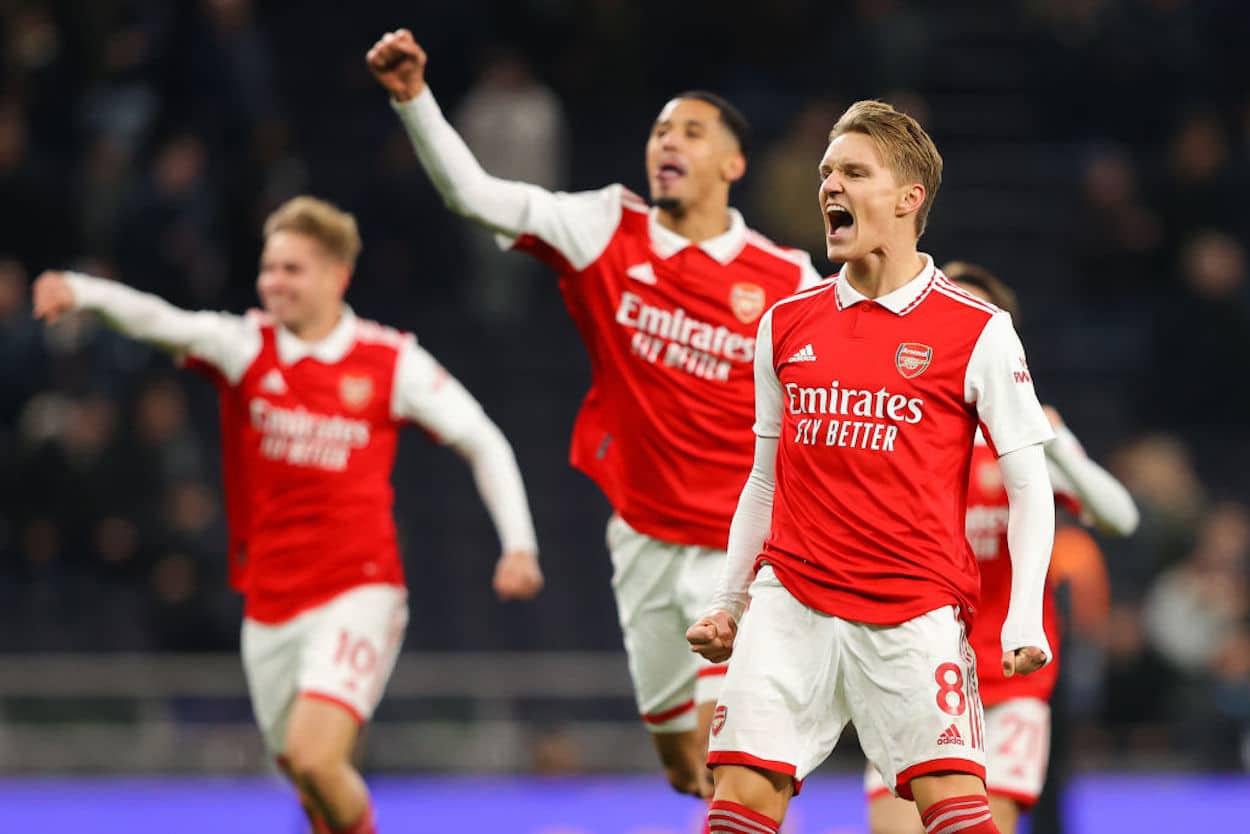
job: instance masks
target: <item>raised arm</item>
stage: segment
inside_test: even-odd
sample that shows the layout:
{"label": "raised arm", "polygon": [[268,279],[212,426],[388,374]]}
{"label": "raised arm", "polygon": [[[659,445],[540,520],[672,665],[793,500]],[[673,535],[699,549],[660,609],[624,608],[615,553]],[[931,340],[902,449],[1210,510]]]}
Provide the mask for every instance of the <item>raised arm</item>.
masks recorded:
{"label": "raised arm", "polygon": [[397,366],[392,405],[393,416],[419,424],[466,460],[471,468],[479,494],[492,520],[501,544],[502,554],[497,562],[493,584],[500,599],[528,599],[537,594],[544,583],[538,564],[536,539],[525,490],[512,448],[500,430],[486,415],[478,402],[425,351],[410,340],[404,346]]}
{"label": "raised arm", "polygon": [[1129,536],[1136,530],[1139,520],[1139,512],[1129,491],[1111,474],[1086,455],[1080,443],[1053,408],[1047,407],[1046,412],[1057,437],[1046,446],[1046,454],[1055,491],[1075,497],[1081,506],[1082,518],[1093,523],[1100,530],[1111,535]]}
{"label": "raised arm", "polygon": [[965,384],[965,399],[975,406],[978,417],[1000,455],[999,462],[1009,500],[1008,546],[1012,568],[1012,584],[1007,616],[1001,631],[1003,672],[1007,675],[1036,671],[1053,657],[1043,626],[1043,603],[1046,579],[1054,535],[1054,498],[1042,446],[1054,436],[1035,393],[1022,346],[1007,314],[998,313],[987,322],[969,360]]}
{"label": "raised arm", "polygon": [[420,161],[448,208],[511,239],[532,233],[556,249],[577,269],[582,269],[602,253],[617,226],[621,213],[619,187],[575,194],[553,193],[535,185],[502,179],[486,173],[455,129],[447,122],[424,78],[427,56],[408,30],[400,29],[383,35],[366,55],[367,64],[381,86],[386,89]]}
{"label": "raised arm", "polygon": [[84,309],[95,311],[112,327],[125,335],[180,355],[192,355],[218,368],[230,383],[236,383],[260,349],[259,331],[240,316],[206,311],[188,311],[175,307],[157,296],[141,292],[116,282],[72,272],[46,271],[35,280],[33,291],[35,317],[52,324],[71,310]]}
{"label": "raised arm", "polygon": [[713,662],[723,662],[730,657],[738,624],[749,603],[748,589],[756,556],[760,553],[770,530],[775,489],[775,461],[780,433],[782,390],[773,365],[771,310],[762,318],[758,329],[754,364],[756,396],[755,458],[730,526],[727,554],[709,612],[688,630],[687,638],[693,650]]}

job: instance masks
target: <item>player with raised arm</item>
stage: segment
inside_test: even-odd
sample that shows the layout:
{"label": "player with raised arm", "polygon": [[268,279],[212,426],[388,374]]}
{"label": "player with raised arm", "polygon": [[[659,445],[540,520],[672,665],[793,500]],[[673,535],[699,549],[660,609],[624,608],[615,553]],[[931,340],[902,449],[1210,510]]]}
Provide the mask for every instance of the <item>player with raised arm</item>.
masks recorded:
{"label": "player with raised arm", "polygon": [[74,309],[94,310],[124,334],[168,349],[214,377],[219,387],[232,583],[246,595],[241,650],[253,708],[267,746],[296,785],[315,833],[372,834],[376,829],[368,790],[350,760],[361,726],[372,715],[396,661],[408,618],[407,597],[392,509],[391,474],[400,426],[415,423],[466,459],[503,545],[493,582],[500,598],[531,598],[542,586],[533,528],[523,484],[510,445],[469,393],[408,335],[357,317],[343,301],[361,245],[354,217],[321,200],[300,196],[279,207],[266,221],[257,287],[265,311],[239,315],[186,311],[115,282],[73,273],[47,271],[34,282],[34,315],[51,323]]}
{"label": "player with raised arm", "polygon": [[[978,433],[969,474],[966,533],[980,569],[981,589],[977,624],[970,637],[977,663],[978,686],[984,706],[987,765],[986,783],[993,820],[1003,834],[1014,834],[1020,817],[1036,803],[1045,781],[1049,755],[1050,721],[1049,700],[1058,678],[1057,657],[1034,675],[1005,677],[998,661],[999,632],[1006,617],[1011,587],[1011,562],[1008,556],[1008,496],[993,448]],[[1137,528],[1138,513],[1131,495],[1113,476],[1090,459],[1054,409],[1045,409],[1057,437],[1044,447],[1056,501],[1079,518],[1112,535],[1128,536]],[[891,796],[880,774],[869,765],[865,777],[871,834],[923,834],[924,828],[914,803]],[[941,271],[959,287],[1007,312],[1018,322],[1019,314],[1014,293],[984,268],[963,261],[945,264]],[[1087,534],[1074,528],[1056,537],[1051,566],[1064,560],[1065,553],[1097,551]],[[1058,649],[1060,638],[1055,602],[1048,582],[1042,618],[1051,648]]]}
{"label": "player with raised arm", "polygon": [[[982,710],[966,630],[975,612],[979,571],[964,533],[965,494],[975,434],[980,423],[997,452],[1010,504],[1011,606],[1000,636],[1004,675],[1033,673],[1052,656],[1042,623],[1042,594],[1054,530],[1054,505],[1042,445],[1054,436],[1035,395],[1022,349],[1007,314],[954,286],[916,246],[941,180],[941,156],[919,123],[879,101],[855,102],[836,123],[820,165],[818,196],[830,260],[846,264],[834,281],[777,303],[762,317],[756,344],[756,457],[733,520],[724,574],[711,610],[688,630],[691,647],[711,661],[733,658],[714,718],[709,758],[717,784],[708,820],[711,832],[775,834],[804,777],[829,755],[847,722],[853,721],[866,754],[896,793],[916,801],[928,834],[994,834],[986,797]],[[752,613],[737,627],[749,598]]]}
{"label": "player with raised arm", "polygon": [[388,93],[426,171],[451,210],[498,232],[506,244],[541,259],[560,274],[560,290],[590,355],[593,383],[576,420],[570,462],[597,482],[616,511],[607,528],[615,596],[638,707],[672,787],[694,795],[709,796],[712,782],[705,766],[707,731],[723,670],[690,655],[683,637],[685,626],[707,608],[726,544],[737,491],[750,468],[752,367],[756,322],[769,305],[820,279],[806,254],[776,246],[749,228],[729,205],[730,186],[745,173],[749,129],[743,117],[725,100],[704,92],[682,93],[665,104],[651,129],[645,156],[652,206],[619,185],[582,193],[552,193],[533,185],[496,179],[484,171],[443,116],[425,80],[426,55],[407,29],[386,33],[367,54],[368,66]]}

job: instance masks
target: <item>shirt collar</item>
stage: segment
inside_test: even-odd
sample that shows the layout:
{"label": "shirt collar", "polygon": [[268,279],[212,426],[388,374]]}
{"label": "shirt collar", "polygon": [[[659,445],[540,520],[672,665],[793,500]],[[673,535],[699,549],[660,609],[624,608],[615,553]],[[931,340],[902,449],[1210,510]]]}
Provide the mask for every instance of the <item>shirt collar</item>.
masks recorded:
{"label": "shirt collar", "polygon": [[302,340],[289,330],[279,325],[276,329],[276,345],[279,361],[284,365],[291,365],[305,358],[311,357],[326,364],[333,364],[341,360],[353,345],[357,318],[349,306],[344,305],[338,322],[329,334],[319,340],[311,342]]}
{"label": "shirt collar", "polygon": [[[735,209],[729,208],[730,227],[720,235],[700,242],[697,246],[722,265],[727,264],[737,257],[745,245],[747,229],[741,214]],[[649,227],[652,249],[662,258],[669,258],[692,244],[690,240],[665,227],[658,222],[658,209],[652,208],[649,215]]]}
{"label": "shirt collar", "polygon": [[924,267],[915,277],[899,288],[883,296],[873,299],[869,299],[853,287],[845,277],[845,264],[835,279],[835,291],[839,309],[846,309],[860,302],[870,300],[899,315],[904,315],[911,311],[929,292],[937,274],[932,258],[928,254],[920,253],[924,261]]}

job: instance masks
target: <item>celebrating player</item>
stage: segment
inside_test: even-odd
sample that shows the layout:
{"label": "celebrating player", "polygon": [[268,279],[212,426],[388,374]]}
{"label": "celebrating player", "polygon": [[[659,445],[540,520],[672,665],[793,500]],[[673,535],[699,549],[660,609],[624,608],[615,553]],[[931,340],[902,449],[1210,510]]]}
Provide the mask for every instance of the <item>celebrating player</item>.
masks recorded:
{"label": "celebrating player", "polygon": [[707,797],[712,783],[705,765],[707,730],[723,670],[691,656],[683,639],[685,625],[707,609],[726,543],[737,492],[750,467],[751,384],[756,322],[770,304],[819,279],[806,255],[778,247],[748,228],[729,204],[729,187],[745,173],[748,125],[728,102],[705,92],[684,93],[667,102],[656,119],[645,149],[652,208],[619,185],[582,193],[551,193],[533,185],[501,180],[485,173],[442,114],[425,80],[426,55],[406,29],[385,34],[367,54],[368,66],[388,93],[429,176],[452,210],[498,232],[508,245],[541,259],[560,274],[560,289],[591,357],[593,383],[578,416],[571,444],[570,462],[597,482],[616,511],[606,530],[614,571],[613,585],[638,706],[671,784],[679,791]]}
{"label": "celebrating player", "polygon": [[343,300],[361,244],[354,217],[321,200],[299,196],[277,209],[266,221],[257,288],[265,310],[244,316],[183,310],[117,283],[74,273],[46,272],[34,284],[35,315],[51,323],[73,309],[95,309],[124,334],[167,348],[216,377],[220,393],[232,581],[246,596],[241,651],[255,716],[270,750],[296,785],[316,833],[371,834],[375,829],[369,793],[349,758],[362,725],[371,715],[396,662],[409,611],[393,516],[390,478],[400,425],[410,422],[421,426],[467,459],[504,548],[493,581],[500,598],[531,598],[542,586],[534,535],[523,484],[508,442],[471,396],[410,336],[356,317]]}
{"label": "celebrating player", "polygon": [[[970,636],[977,662],[978,685],[985,709],[987,768],[986,785],[994,821],[1003,834],[1015,833],[1019,817],[1036,803],[1045,780],[1049,757],[1050,715],[1049,699],[1057,681],[1058,665],[1054,661],[1033,675],[1005,677],[998,661],[998,635],[1007,614],[1011,585],[1011,563],[1007,556],[1008,497],[993,450],[978,433],[969,474],[966,532],[981,572],[981,593],[976,627]],[[1045,409],[1057,436],[1044,447],[1056,501],[1105,532],[1127,537],[1137,528],[1138,514],[1129,492],[1111,475],[1086,456],[1076,438],[1053,409]],[[913,803],[891,796],[880,775],[871,765],[866,771],[865,786],[869,801],[869,820],[872,834],[923,834],[924,827]],[[963,261],[944,264],[943,273],[959,287],[1011,314],[1014,321],[1019,320],[1015,294],[984,268]],[[1063,560],[1065,550],[1086,551],[1095,546],[1086,534],[1056,537],[1052,566]],[[1051,647],[1059,647],[1058,619],[1049,583],[1044,602],[1043,622]]]}
{"label": "celebrating player", "polygon": [[[1011,511],[1008,533],[1013,572],[1010,608],[1001,632],[1003,674],[1032,673],[1052,656],[1042,622],[1042,593],[1054,530],[1054,506],[1042,445],[1054,436],[1035,394],[1021,346],[1007,314],[954,286],[916,246],[941,180],[941,158],[929,137],[913,119],[880,102],[860,101],[836,122],[820,167],[819,199],[830,260],[846,264],[834,281],[777,303],[760,321],[756,357],[755,462],[733,519],[725,571],[711,611],[688,630],[691,647],[712,661],[733,658],[714,718],[709,758],[717,784],[708,819],[711,832],[775,833],[804,777],[829,755],[846,723],[853,720],[867,756],[899,795],[916,801],[928,834],[995,834],[986,795],[982,708],[966,632],[977,594],[979,571],[963,530],[968,472],[978,422],[997,451]],[[749,597],[752,613],[737,627]]]}

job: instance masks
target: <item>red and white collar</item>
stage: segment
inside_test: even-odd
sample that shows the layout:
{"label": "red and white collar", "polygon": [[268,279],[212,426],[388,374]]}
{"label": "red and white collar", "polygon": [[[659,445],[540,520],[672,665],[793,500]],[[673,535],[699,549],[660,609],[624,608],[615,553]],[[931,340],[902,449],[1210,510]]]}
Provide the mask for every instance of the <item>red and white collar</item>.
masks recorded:
{"label": "red and white collar", "polygon": [[276,335],[276,345],[279,361],[284,365],[291,365],[302,359],[310,357],[326,364],[334,364],[341,360],[349,351],[354,343],[357,319],[350,307],[344,305],[338,322],[329,334],[319,340],[310,342],[301,339],[289,330],[279,325],[275,325]]}
{"label": "red and white collar", "polygon": [[[730,227],[718,236],[703,241],[696,245],[721,265],[727,265],[741,252],[746,242],[747,228],[741,214],[735,209],[729,208]],[[652,249],[660,258],[669,258],[692,244],[690,240],[665,227],[658,222],[658,209],[652,208],[649,213],[649,230]]]}
{"label": "red and white collar", "polygon": [[938,274],[931,257],[924,253],[919,253],[925,262],[922,270],[912,279],[894,291],[875,299],[870,299],[855,289],[845,277],[845,265],[835,278],[835,291],[839,309],[843,310],[863,301],[872,301],[899,315],[905,315],[917,306],[928,295]]}

